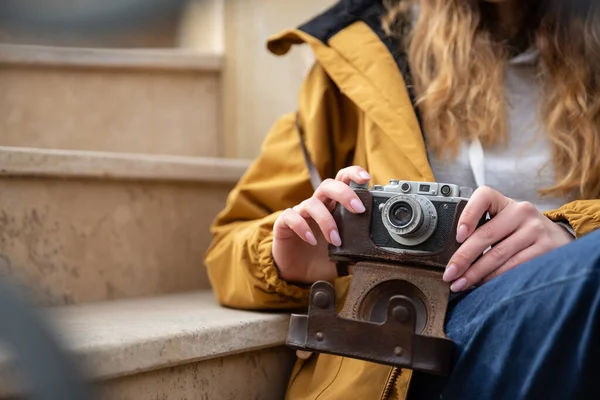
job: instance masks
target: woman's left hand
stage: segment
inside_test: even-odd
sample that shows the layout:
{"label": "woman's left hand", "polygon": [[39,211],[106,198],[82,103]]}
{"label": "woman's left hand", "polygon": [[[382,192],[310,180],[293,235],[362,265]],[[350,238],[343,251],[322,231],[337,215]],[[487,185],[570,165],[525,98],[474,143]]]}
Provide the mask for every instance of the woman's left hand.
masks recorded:
{"label": "woman's left hand", "polygon": [[[456,240],[462,244],[452,257],[444,273],[443,281],[452,282],[451,291],[459,292],[480,283],[486,282],[523,263],[574,240],[573,236],[566,230],[543,215],[529,202],[517,202],[488,187],[481,187],[475,191],[466,206],[459,220]],[[477,225],[486,212],[493,218],[477,229]],[[475,261],[489,246],[494,246],[476,261]]]}

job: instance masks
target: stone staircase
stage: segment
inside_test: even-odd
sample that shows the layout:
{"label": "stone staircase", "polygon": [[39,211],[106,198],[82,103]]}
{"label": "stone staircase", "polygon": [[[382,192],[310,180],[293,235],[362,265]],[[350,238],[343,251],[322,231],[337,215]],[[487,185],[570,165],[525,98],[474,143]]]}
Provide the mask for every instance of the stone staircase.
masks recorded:
{"label": "stone staircase", "polygon": [[[210,239],[208,227],[218,211],[223,208],[227,194],[249,165],[249,161],[223,158],[220,124],[221,56],[173,49],[131,50],[73,48],[0,44],[0,186],[0,276],[11,276],[25,295],[45,310],[57,334],[95,384],[100,399],[282,399],[294,354],[282,346],[287,332],[288,315],[224,309],[216,304],[202,263]],[[7,373],[0,374],[0,400],[19,394],[21,390]],[[6,370],[6,361],[0,361],[0,370]]]}
{"label": "stone staircase", "polygon": [[0,77],[0,108],[3,114],[0,119],[1,145],[54,149],[63,149],[154,154],[168,154],[211,157],[222,154],[219,121],[221,55],[201,54],[183,49],[111,49],[77,48],[0,44],[0,62],[2,66]]}
{"label": "stone staircase", "polygon": [[[45,313],[54,325],[58,338],[81,365],[95,386],[97,399],[282,399],[290,372],[290,351],[279,346],[284,340],[288,322],[287,316],[279,314],[264,314],[226,309],[216,306],[209,290],[199,290],[194,292],[134,299],[125,299],[49,308]],[[5,399],[20,393],[22,388],[15,387],[13,375],[5,373],[0,378],[0,398]]]}

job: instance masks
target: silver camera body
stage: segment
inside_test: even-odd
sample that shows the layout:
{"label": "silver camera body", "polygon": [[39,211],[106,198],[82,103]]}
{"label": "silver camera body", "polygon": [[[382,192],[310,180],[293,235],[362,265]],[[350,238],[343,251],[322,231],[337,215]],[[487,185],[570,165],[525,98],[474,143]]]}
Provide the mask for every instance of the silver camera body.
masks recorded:
{"label": "silver camera body", "polygon": [[[387,186],[375,185],[369,191],[373,198],[370,235],[375,245],[389,251],[398,252],[420,252],[435,253],[447,247],[449,240],[455,240],[452,234],[458,219],[457,210],[458,203],[469,200],[473,192],[473,188],[444,183],[391,180]],[[364,185],[351,184],[351,187],[366,189]]]}

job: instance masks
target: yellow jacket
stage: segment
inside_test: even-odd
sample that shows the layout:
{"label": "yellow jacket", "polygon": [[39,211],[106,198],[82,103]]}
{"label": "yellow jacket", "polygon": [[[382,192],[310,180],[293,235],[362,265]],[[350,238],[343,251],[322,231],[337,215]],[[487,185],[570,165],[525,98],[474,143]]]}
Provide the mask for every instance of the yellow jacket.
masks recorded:
{"label": "yellow jacket", "polygon": [[[379,25],[383,10],[379,1],[365,0],[344,0],[325,13],[297,29],[288,30],[270,40],[268,46],[273,53],[283,56],[294,44],[308,44],[312,49],[317,61],[305,80],[300,94],[298,113],[310,154],[322,177],[331,177],[337,170],[350,165],[361,165],[372,175],[371,184],[386,184],[390,178],[426,181],[435,181],[428,161],[420,127],[402,72],[406,70],[405,61],[395,42],[384,38]],[[275,123],[264,142],[261,155],[257,158],[229,196],[226,208],[219,214],[212,228],[214,239],[205,259],[209,276],[219,302],[227,306],[245,309],[292,309],[306,306],[308,289],[280,280],[271,256],[272,226],[280,212],[299,203],[312,195],[312,189],[296,129],[295,113],[284,116]],[[411,371],[403,369],[397,378],[390,367],[342,357],[320,354],[297,362],[291,377],[287,395],[288,399],[353,399],[406,398]],[[546,214],[551,219],[568,221],[579,237],[600,227],[600,200],[583,200],[574,202]],[[343,277],[335,281],[336,291],[343,300],[350,277]]]}

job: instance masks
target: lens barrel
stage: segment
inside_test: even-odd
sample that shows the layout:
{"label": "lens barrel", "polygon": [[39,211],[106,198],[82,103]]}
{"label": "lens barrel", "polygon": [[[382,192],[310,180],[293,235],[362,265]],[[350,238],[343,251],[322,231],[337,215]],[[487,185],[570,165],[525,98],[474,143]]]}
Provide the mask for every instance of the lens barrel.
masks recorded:
{"label": "lens barrel", "polygon": [[415,246],[427,240],[433,233],[437,224],[437,212],[433,203],[424,196],[408,194],[401,194],[392,197],[383,205],[381,217],[384,225],[391,237],[397,242],[406,246]]}

